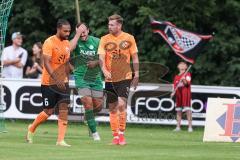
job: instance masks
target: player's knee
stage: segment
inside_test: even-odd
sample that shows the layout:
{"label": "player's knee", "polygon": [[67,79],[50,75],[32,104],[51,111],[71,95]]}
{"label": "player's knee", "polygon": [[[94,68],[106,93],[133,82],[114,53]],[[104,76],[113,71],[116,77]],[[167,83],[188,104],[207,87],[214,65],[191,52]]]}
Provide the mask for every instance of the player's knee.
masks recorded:
{"label": "player's knee", "polygon": [[68,117],[68,110],[66,109],[62,109],[64,110],[59,110],[59,116],[58,114],[59,119],[61,119],[67,121]]}
{"label": "player's knee", "polygon": [[93,109],[94,113],[97,113],[101,111],[103,107],[103,101],[101,100],[102,101],[98,101],[94,103],[94,108]]}
{"label": "player's knee", "polygon": [[92,99],[89,97],[82,97],[81,100],[82,105],[83,103],[84,108],[88,110],[93,108]]}
{"label": "player's knee", "polygon": [[59,106],[59,119],[66,120],[67,120],[68,114],[68,104],[66,103],[60,103]]}
{"label": "player's knee", "polygon": [[99,113],[102,109],[102,107],[103,109],[102,104],[98,106],[93,109],[94,113]]}
{"label": "player's knee", "polygon": [[119,101],[118,106],[120,112],[125,111],[126,107],[126,102],[123,101]]}
{"label": "player's knee", "polygon": [[66,103],[59,103],[58,108],[59,106],[59,110],[67,110],[68,112],[68,104]]}
{"label": "player's knee", "polygon": [[47,115],[51,116],[53,114],[54,110],[55,109],[44,109],[44,111]]}
{"label": "player's knee", "polygon": [[112,112],[118,112],[118,108],[117,103],[118,105],[117,101],[113,103],[108,103],[109,111]]}
{"label": "player's knee", "polygon": [[83,103],[84,109],[87,110],[92,110],[93,108],[93,107],[91,103]]}
{"label": "player's knee", "polygon": [[68,107],[66,106],[62,106],[60,107],[59,108],[59,113],[66,114],[68,113]]}
{"label": "player's knee", "polygon": [[109,112],[112,113],[117,113],[118,112],[118,108],[116,107],[109,107]]}
{"label": "player's knee", "polygon": [[119,111],[122,112],[126,111],[126,107],[124,106],[119,106]]}

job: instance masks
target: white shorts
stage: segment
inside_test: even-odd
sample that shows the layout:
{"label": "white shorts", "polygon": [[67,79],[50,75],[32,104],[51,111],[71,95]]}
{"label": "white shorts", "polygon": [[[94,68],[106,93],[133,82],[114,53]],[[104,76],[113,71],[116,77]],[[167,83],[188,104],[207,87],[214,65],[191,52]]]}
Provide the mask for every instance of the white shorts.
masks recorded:
{"label": "white shorts", "polygon": [[176,107],[175,110],[178,111],[185,112],[191,110],[191,107],[186,106],[184,107]]}
{"label": "white shorts", "polygon": [[92,90],[88,88],[80,88],[79,87],[78,92],[79,95],[84,97],[85,96],[89,96],[93,98],[102,98],[103,96],[103,91],[96,90]]}

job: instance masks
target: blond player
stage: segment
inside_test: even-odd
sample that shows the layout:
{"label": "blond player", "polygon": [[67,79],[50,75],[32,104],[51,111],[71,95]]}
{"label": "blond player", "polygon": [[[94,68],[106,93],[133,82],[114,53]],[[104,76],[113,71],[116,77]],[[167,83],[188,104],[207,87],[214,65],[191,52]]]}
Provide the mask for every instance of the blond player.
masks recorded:
{"label": "blond player", "polygon": [[[127,101],[129,90],[131,83],[135,90],[138,84],[139,76],[138,68],[139,70],[138,51],[135,40],[133,36],[127,33],[122,31],[123,19],[120,15],[114,14],[108,18],[109,22],[108,23],[109,34],[102,37],[101,38],[98,50],[99,57],[100,61],[100,65],[105,77],[105,89],[107,92],[107,102],[109,106],[110,118],[110,123],[112,131],[113,137],[112,144],[117,145],[125,145],[126,141],[124,135],[126,127],[126,113]],[[130,62],[131,58],[132,58],[134,73],[134,77],[132,77],[132,72]]]}

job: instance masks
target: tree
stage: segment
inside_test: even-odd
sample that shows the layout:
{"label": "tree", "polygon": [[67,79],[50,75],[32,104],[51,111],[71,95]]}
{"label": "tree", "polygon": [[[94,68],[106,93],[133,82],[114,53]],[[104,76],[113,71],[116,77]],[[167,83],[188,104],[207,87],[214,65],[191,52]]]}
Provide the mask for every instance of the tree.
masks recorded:
{"label": "tree", "polygon": [[[156,68],[156,63],[160,63],[159,68],[164,65],[170,69],[169,73],[163,78],[171,82],[173,76],[176,72],[176,64],[179,59],[173,52],[162,38],[152,33],[149,22],[149,16],[153,17],[157,20],[168,20],[175,24],[179,27],[191,31],[203,34],[211,34],[215,32],[214,39],[208,44],[200,55],[193,67],[192,71],[194,84],[209,85],[218,85],[237,86],[238,84],[240,69],[239,61],[240,33],[240,2],[237,0],[203,0],[199,1],[193,0],[140,0],[136,1],[128,0],[80,0],[81,20],[87,22],[91,29],[93,35],[100,37],[107,33],[107,17],[114,13],[118,13],[124,17],[124,30],[135,35],[139,50],[139,55],[141,62],[150,62],[154,63],[154,69],[151,69],[151,75],[148,75],[148,81],[154,79],[158,72]],[[43,0],[39,1],[35,0],[30,1],[26,0],[19,0],[14,2],[13,8],[9,23],[8,36],[8,45],[10,41],[10,33],[18,30],[23,32],[26,36],[24,45],[29,50],[34,42],[43,40],[50,35],[55,33],[56,24],[57,18],[67,18],[71,23],[74,29],[76,22],[76,14],[74,1],[64,0]]]}

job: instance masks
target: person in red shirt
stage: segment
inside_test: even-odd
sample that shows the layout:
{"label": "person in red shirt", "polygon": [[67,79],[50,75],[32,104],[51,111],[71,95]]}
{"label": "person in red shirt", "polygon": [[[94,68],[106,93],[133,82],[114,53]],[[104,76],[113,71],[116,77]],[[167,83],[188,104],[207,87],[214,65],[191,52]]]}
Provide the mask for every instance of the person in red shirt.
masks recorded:
{"label": "person in red shirt", "polygon": [[192,120],[191,101],[191,73],[187,71],[188,66],[186,62],[179,62],[177,67],[179,71],[179,74],[174,77],[174,81],[173,85],[174,87],[174,91],[176,91],[171,94],[171,97],[175,96],[176,100],[176,104],[177,120],[177,125],[176,129],[173,130],[175,131],[180,131],[181,129],[182,112],[186,112],[187,116],[188,124],[188,132],[192,132],[193,131],[192,126]]}

